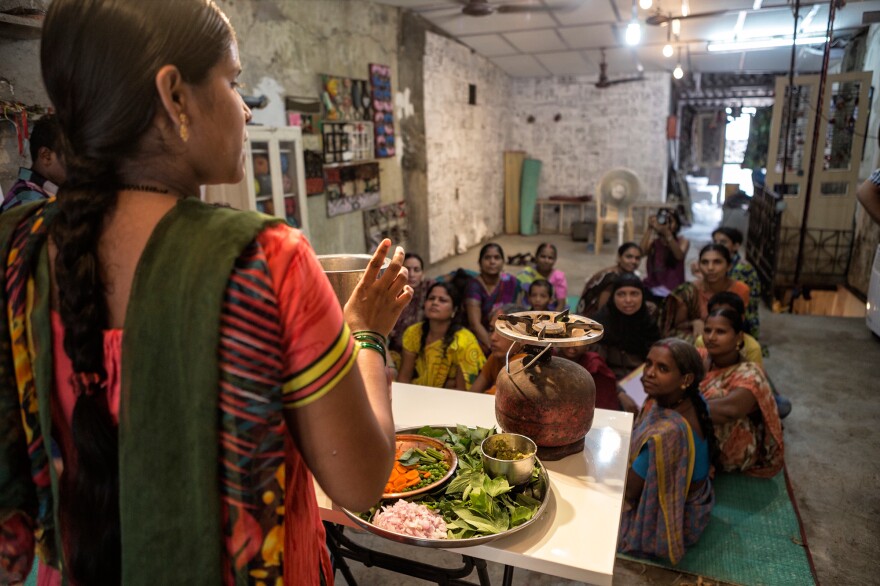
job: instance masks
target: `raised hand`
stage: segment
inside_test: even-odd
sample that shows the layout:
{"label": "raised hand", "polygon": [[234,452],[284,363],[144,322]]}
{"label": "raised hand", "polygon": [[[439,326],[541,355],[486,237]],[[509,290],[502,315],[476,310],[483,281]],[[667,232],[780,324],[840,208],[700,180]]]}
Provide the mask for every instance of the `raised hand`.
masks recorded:
{"label": "raised hand", "polygon": [[407,283],[409,271],[403,266],[404,252],[402,247],[397,247],[387,269],[380,276],[380,272],[386,256],[391,247],[391,241],[385,238],[377,248],[361,280],[355,288],[344,308],[345,319],[352,331],[371,330],[387,337],[403,309],[412,300],[413,290]]}

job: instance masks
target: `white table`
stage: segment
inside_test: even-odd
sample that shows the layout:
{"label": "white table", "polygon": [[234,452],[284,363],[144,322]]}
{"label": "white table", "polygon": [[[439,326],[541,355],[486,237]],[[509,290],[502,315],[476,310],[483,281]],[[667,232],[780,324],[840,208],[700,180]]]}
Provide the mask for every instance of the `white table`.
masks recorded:
{"label": "white table", "polygon": [[[585,440],[584,451],[555,462],[543,462],[549,473],[551,490],[549,503],[542,516],[528,527],[508,537],[500,538],[485,545],[448,550],[464,555],[596,585],[611,585],[622,505],[633,416],[628,413],[596,409],[592,428]],[[428,425],[462,424],[489,427],[496,425],[493,396],[397,383],[393,383],[393,408],[395,423],[398,428]],[[323,520],[353,526],[353,522],[339,510],[334,509],[331,501],[316,484],[318,502]]]}

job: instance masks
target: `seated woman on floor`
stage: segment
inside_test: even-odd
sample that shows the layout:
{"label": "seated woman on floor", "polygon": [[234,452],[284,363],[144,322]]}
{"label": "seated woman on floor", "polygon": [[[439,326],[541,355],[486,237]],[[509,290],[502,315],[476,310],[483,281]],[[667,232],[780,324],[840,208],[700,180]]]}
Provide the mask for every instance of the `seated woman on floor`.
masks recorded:
{"label": "seated woman on floor", "polygon": [[457,308],[459,304],[459,295],[452,285],[447,283],[435,283],[428,290],[424,306],[424,320],[408,328],[404,333],[402,363],[398,377],[399,382],[462,390],[468,390],[484,364],[485,358],[474,335],[461,325]]}
{"label": "seated woman on floor", "polygon": [[652,344],[660,338],[659,330],[645,297],[642,282],[636,275],[631,273],[618,276],[613,283],[610,301],[593,318],[605,327],[603,338],[592,347],[601,355],[619,380],[643,363]]}
{"label": "seated woman on floor", "polygon": [[504,265],[504,253],[500,245],[490,242],[482,247],[479,254],[479,274],[467,283],[464,303],[470,329],[476,337],[484,353],[488,353],[490,345],[489,320],[493,310],[503,305],[517,302],[521,292],[520,283],[514,276],[503,271]]}
{"label": "seated woman on floor", "polygon": [[550,243],[541,243],[537,248],[535,255],[535,266],[529,266],[516,275],[524,294],[528,294],[531,284],[537,280],[542,279],[550,282],[553,286],[554,296],[551,300],[549,308],[562,310],[566,306],[567,282],[564,272],[554,268],[558,255],[556,246]]}
{"label": "seated woman on floor", "polygon": [[678,337],[692,342],[702,333],[705,319],[708,314],[708,301],[714,294],[724,291],[729,291],[738,295],[743,301],[744,305],[748,303],[750,294],[748,286],[729,277],[728,273],[731,263],[731,257],[727,248],[721,245],[712,243],[705,246],[701,249],[699,257],[699,267],[700,277],[697,281],[685,283],[678,287],[667,297],[661,323],[661,333],[668,337]]}
{"label": "seated woman on floor", "polygon": [[403,310],[389,336],[388,349],[393,359],[396,368],[400,368],[403,346],[403,335],[406,329],[423,319],[424,304],[428,288],[433,284],[432,280],[425,278],[423,259],[416,253],[405,253],[404,266],[408,271],[408,283],[412,288],[414,293],[411,301]]}
{"label": "seated woman on floor", "polygon": [[544,279],[537,279],[531,285],[526,296],[530,310],[535,311],[546,311],[550,310],[554,297],[554,288],[551,283]]}
{"label": "seated woman on floor", "polygon": [[699,395],[699,384],[704,374],[703,365],[697,352],[689,343],[676,339],[665,339],[654,344],[649,351],[642,380],[647,398],[636,420],[630,445],[630,465],[627,475],[624,506],[617,551],[634,555],[662,558],[676,565],[688,549],[697,542],[707,524],[715,499],[709,475],[711,462],[716,449],[712,426],[705,403]]}
{"label": "seated woman on floor", "polygon": [[[726,308],[732,310],[744,319],[745,307],[741,298],[736,294],[731,292],[723,291],[712,296],[708,303],[708,313],[710,314],[719,309]],[[745,362],[753,362],[763,367],[763,358],[761,346],[753,337],[744,331],[743,334],[743,344],[740,350],[740,354]],[[694,346],[699,349],[705,347],[703,335],[697,337]]]}
{"label": "seated woman on floor", "polygon": [[591,350],[591,345],[562,347],[554,350],[558,356],[573,361],[587,370],[594,380],[596,393],[595,398],[595,407],[609,410],[626,411],[633,413],[638,413],[638,406],[618,385],[616,376],[601,356],[596,352]]}
{"label": "seated woman on floor", "polygon": [[739,253],[743,240],[743,233],[736,228],[723,226],[715,229],[712,234],[713,242],[725,246],[731,254],[732,261],[729,276],[733,279],[744,283],[750,288],[750,297],[746,305],[744,321],[744,331],[755,339],[759,338],[760,323],[759,318],[759,304],[761,293],[761,282],[756,269]]}
{"label": "seated woman on floor", "polygon": [[489,356],[469,391],[494,395],[496,390],[496,379],[501,370],[505,367],[508,356],[511,361],[526,355],[522,353],[522,345],[500,335],[494,328],[499,314],[509,314],[526,311],[526,308],[518,305],[509,304],[494,310],[490,321],[490,334],[491,346]]}
{"label": "seated woman on floor", "polygon": [[682,222],[676,211],[662,208],[656,215],[649,220],[649,227],[641,240],[640,247],[646,258],[647,277],[644,285],[655,299],[663,299],[678,286],[685,282],[685,260],[690,244],[687,238],[679,234]]}
{"label": "seated woman on floor", "polygon": [[610,297],[612,284],[617,276],[628,273],[636,273],[639,267],[642,256],[641,250],[635,242],[628,242],[623,244],[618,248],[617,261],[615,265],[598,271],[587,280],[575,310],[576,314],[592,318],[607,302]]}
{"label": "seated woman on floor", "polygon": [[762,368],[751,362],[744,361],[740,353],[740,348],[743,342],[743,324],[740,315],[729,309],[717,309],[707,316],[703,337],[706,348],[699,350],[706,368],[706,375],[700,386],[700,392],[707,402],[720,450],[718,465],[721,470],[741,472],[758,477],[772,477],[781,470],[784,462],[784,446],[781,422],[769,383]]}

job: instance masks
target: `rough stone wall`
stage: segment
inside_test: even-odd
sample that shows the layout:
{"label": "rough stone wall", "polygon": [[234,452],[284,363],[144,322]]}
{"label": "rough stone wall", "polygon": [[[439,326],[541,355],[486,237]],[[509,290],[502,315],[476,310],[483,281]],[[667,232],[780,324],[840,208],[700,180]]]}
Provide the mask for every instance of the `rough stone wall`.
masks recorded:
{"label": "rough stone wall", "polygon": [[[510,78],[492,63],[459,43],[429,32],[425,41],[424,82],[425,128],[427,140],[427,177],[430,249],[428,255],[431,263],[459,253],[502,231],[503,225],[503,152],[507,147],[510,118]],[[476,105],[468,105],[469,83],[476,86]]]}
{"label": "rough stone wall", "polygon": [[[367,80],[369,63],[378,63],[390,66],[392,74],[392,91],[396,92],[398,84],[398,32],[400,11],[395,7],[355,0],[218,0],[218,5],[226,12],[236,29],[239,39],[244,81],[250,88],[280,86],[282,95],[319,97],[319,74],[324,73]],[[308,197],[308,205],[311,241],[317,253],[357,253],[366,251],[362,215],[358,212],[327,218],[326,197],[321,195]],[[380,178],[383,204],[403,200],[403,191],[400,158],[380,159]]]}
{"label": "rough stone wall", "polygon": [[[538,196],[592,194],[603,173],[615,167],[624,167],[636,172],[642,183],[645,201],[662,201],[665,196],[667,165],[666,121],[669,110],[671,79],[669,73],[646,73],[644,81],[621,84],[602,89],[595,88],[595,77],[568,77],[517,79],[512,82],[513,107],[511,150],[525,150],[529,156],[543,161]],[[526,122],[529,116],[534,116],[534,123]]]}
{"label": "rough stone wall", "polygon": [[[362,79],[368,78],[368,63],[378,63],[391,66],[393,90],[396,94],[398,79],[397,55],[398,47],[399,10],[394,7],[355,0],[218,0],[218,5],[226,12],[237,31],[243,68],[242,80],[250,90],[279,87],[278,95],[318,97],[319,93],[319,74],[326,73]],[[365,244],[362,213],[353,213],[327,218],[325,195],[308,197],[311,242],[318,253],[364,252]],[[10,80],[15,86],[14,99],[28,104],[49,105],[39,74],[39,40],[20,41],[0,38],[0,61],[3,65],[1,76]],[[13,182],[19,166],[29,166],[29,160],[18,156],[15,134],[11,123],[0,124],[0,185],[6,188]],[[380,176],[383,204],[404,199],[400,158],[380,160]],[[0,98],[9,99],[7,86],[0,83]]]}
{"label": "rough stone wall", "polygon": [[[871,84],[875,89],[867,129],[868,138],[865,145],[865,151],[861,162],[859,177],[865,180],[874,169],[880,168],[880,148],[877,137],[880,132],[880,25],[875,24],[870,26],[866,37],[864,60],[857,69],[864,71],[873,71]],[[874,254],[880,241],[880,228],[865,212],[861,205],[856,205],[854,243],[847,280],[849,285],[867,296]]]}

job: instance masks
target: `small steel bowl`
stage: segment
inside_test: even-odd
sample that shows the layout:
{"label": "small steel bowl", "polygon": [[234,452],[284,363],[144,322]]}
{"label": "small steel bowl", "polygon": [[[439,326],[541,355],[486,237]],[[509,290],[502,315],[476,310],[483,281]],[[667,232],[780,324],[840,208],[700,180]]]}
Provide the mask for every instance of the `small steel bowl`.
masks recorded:
{"label": "small steel bowl", "polygon": [[[500,433],[488,437],[481,443],[481,454],[484,472],[491,478],[504,476],[510,485],[514,486],[526,483],[530,478],[536,462],[537,447],[534,441],[523,435],[511,433]],[[528,455],[524,459],[514,460],[499,459],[489,454],[495,454],[499,444]]]}

